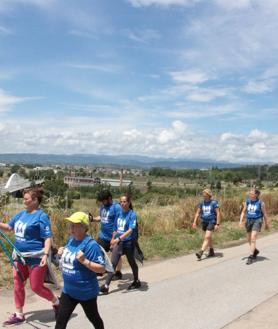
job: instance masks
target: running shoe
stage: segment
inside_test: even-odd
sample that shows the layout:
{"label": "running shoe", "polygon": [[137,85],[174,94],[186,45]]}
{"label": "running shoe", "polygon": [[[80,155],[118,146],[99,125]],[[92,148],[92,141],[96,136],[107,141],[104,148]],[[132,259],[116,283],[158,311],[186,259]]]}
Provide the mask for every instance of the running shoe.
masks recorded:
{"label": "running shoe", "polygon": [[201,259],[203,252],[201,249],[200,251],[195,254],[198,259],[198,260],[202,260]]}
{"label": "running shoe", "polygon": [[113,281],[120,280],[122,279],[122,275],[123,276],[121,271],[116,271],[112,279]]}
{"label": "running shoe", "polygon": [[259,254],[259,250],[257,249],[256,248],[253,254],[254,259],[256,259],[257,255]]}
{"label": "running shoe", "polygon": [[109,287],[108,287],[104,284],[100,287],[100,291],[103,295],[107,295],[109,292]]}
{"label": "running shoe", "polygon": [[252,264],[254,259],[253,255],[251,255],[247,258],[246,265],[248,265]]}
{"label": "running shoe", "polygon": [[11,314],[11,315],[8,320],[3,323],[3,326],[6,326],[19,324],[25,321],[25,317],[24,316],[20,316],[15,313]]}
{"label": "running shoe", "polygon": [[211,249],[210,247],[209,252],[207,256],[208,257],[214,257],[215,255],[214,249],[212,247]]}
{"label": "running shoe", "polygon": [[138,280],[134,281],[131,283],[132,284],[128,286],[127,290],[132,290],[137,289],[141,287],[141,282]]}

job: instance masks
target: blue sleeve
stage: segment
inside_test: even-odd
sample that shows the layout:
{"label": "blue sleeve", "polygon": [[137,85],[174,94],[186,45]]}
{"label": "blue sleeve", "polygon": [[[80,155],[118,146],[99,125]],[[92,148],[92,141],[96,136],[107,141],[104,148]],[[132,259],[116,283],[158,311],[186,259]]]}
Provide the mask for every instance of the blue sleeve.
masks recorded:
{"label": "blue sleeve", "polygon": [[219,204],[217,200],[214,200],[213,205],[213,207],[214,209],[219,208]]}
{"label": "blue sleeve", "polygon": [[130,217],[129,224],[129,230],[130,228],[134,230],[136,228],[137,222],[137,216],[135,212],[132,212]]}
{"label": "blue sleeve", "polygon": [[87,247],[86,245],[85,255],[89,260],[104,266],[105,265],[105,261],[103,255],[103,253],[101,249],[98,244],[94,241],[92,241]]}
{"label": "blue sleeve", "polygon": [[20,218],[23,211],[20,212],[11,218],[7,223],[13,230],[14,228],[14,226],[18,219]]}
{"label": "blue sleeve", "polygon": [[202,204],[204,203],[199,203],[198,206],[199,209],[202,209]]}
{"label": "blue sleeve", "polygon": [[48,238],[52,237],[52,233],[51,226],[50,222],[49,217],[46,213],[42,213],[40,217],[40,233],[41,237],[45,239]]}

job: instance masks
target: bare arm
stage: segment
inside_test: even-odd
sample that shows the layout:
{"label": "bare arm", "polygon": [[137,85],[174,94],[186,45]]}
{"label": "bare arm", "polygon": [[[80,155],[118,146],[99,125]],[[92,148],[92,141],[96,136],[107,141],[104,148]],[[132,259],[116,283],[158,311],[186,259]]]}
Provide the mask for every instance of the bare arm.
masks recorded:
{"label": "bare arm", "polygon": [[216,223],[215,230],[218,230],[219,228],[219,227],[221,220],[221,216],[220,209],[218,208],[215,209],[216,213]]}
{"label": "bare arm", "polygon": [[201,210],[202,209],[198,208],[195,214],[194,220],[192,226],[194,228],[196,228],[198,219],[200,215],[201,211]]}
{"label": "bare arm", "polygon": [[51,247],[52,242],[52,238],[47,238],[45,239],[44,248],[44,254],[41,260],[40,265],[42,267],[46,265],[47,263],[47,257],[49,256],[49,252]]}
{"label": "bare arm", "polygon": [[112,247],[113,246],[118,243],[125,238],[130,235],[133,231],[133,230],[134,229],[130,228],[119,237],[115,239],[115,237],[117,233],[118,232],[114,231],[113,234],[111,242]]}
{"label": "bare arm", "polygon": [[269,227],[268,218],[266,210],[265,204],[266,203],[262,202],[261,208],[263,215],[263,219],[265,224],[265,228],[268,229]]}
{"label": "bare arm", "polygon": [[240,216],[239,226],[242,227],[244,218],[245,216],[246,211],[247,207],[245,202]]}
{"label": "bare arm", "polygon": [[81,251],[79,251],[76,255],[77,260],[83,265],[88,268],[88,269],[97,273],[105,273],[105,266],[101,265],[86,258],[85,257],[84,253]]}
{"label": "bare arm", "polygon": [[6,231],[12,231],[13,230],[8,224],[0,222],[0,229]]}

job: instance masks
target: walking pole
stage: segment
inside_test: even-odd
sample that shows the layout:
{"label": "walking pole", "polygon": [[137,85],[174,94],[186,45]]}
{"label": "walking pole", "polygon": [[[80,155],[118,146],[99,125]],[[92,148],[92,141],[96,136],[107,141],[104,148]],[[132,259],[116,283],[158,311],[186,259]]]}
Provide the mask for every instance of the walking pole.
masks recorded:
{"label": "walking pole", "polygon": [[0,235],[13,249],[19,258],[23,265],[25,265],[25,263],[26,263],[24,258],[20,251],[16,248],[12,241],[9,239],[7,235],[0,230]]}
{"label": "walking pole", "polygon": [[25,281],[23,276],[21,272],[18,268],[16,264],[9,253],[9,252],[2,240],[0,238],[0,245],[2,248],[4,252],[8,258],[10,262],[10,263],[14,268],[21,280],[23,282]]}

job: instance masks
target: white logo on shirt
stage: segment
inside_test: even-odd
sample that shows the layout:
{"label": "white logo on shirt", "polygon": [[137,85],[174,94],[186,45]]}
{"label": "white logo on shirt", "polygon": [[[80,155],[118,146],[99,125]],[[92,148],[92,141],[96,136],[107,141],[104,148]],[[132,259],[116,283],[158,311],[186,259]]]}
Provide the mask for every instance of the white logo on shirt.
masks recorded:
{"label": "white logo on shirt", "polygon": [[101,222],[106,223],[110,222],[109,221],[109,214],[110,212],[105,210],[104,208],[101,213]]}
{"label": "white logo on shirt", "polygon": [[210,206],[205,206],[204,204],[203,209],[203,214],[205,215],[209,215],[211,212],[211,206],[209,205]]}
{"label": "white logo on shirt", "polygon": [[18,220],[15,224],[14,229],[16,237],[23,238],[24,236],[27,225],[27,223],[23,223],[22,221]]}
{"label": "white logo on shirt", "polygon": [[72,253],[69,249],[66,248],[63,253],[62,258],[61,260],[63,269],[67,269],[72,270],[74,269],[74,264],[73,264],[76,257],[76,252]]}
{"label": "white logo on shirt", "polygon": [[120,232],[124,232],[126,223],[126,219],[118,218],[117,223],[118,228],[117,231]]}
{"label": "white logo on shirt", "polygon": [[249,204],[247,208],[249,214],[256,214],[257,206],[256,204],[252,205],[253,204]]}

